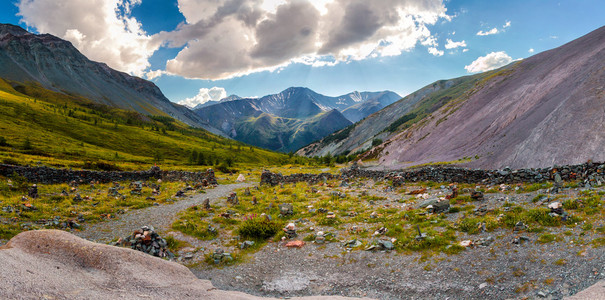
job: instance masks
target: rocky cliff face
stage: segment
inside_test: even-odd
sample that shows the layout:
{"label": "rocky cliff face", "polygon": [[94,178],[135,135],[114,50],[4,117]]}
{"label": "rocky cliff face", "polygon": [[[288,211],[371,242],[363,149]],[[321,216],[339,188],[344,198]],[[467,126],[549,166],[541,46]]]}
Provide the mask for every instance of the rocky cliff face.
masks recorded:
{"label": "rocky cliff face", "polygon": [[119,108],[133,110],[146,115],[161,115],[166,114],[192,126],[206,128],[218,133],[186,107],[175,104],[169,101],[155,84],[149,81],[111,69],[105,64],[91,61],[83,55],[69,42],[48,34],[37,35],[30,33],[18,26],[7,24],[0,24],[0,78],[23,84],[36,83],[47,89],[73,95],[78,95],[99,103]]}

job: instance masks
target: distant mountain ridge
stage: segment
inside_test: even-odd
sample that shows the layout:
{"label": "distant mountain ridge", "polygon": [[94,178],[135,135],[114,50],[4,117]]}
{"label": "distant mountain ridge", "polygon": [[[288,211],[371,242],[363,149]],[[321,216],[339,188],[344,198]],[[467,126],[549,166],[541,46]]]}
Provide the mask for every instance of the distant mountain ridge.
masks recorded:
{"label": "distant mountain ridge", "polygon": [[[232,96],[214,103],[198,105],[194,110],[202,120],[221,130],[229,136],[235,139],[258,146],[280,151],[294,151],[303,146],[337,130],[344,128],[352,123],[341,111],[350,110],[349,116],[355,119],[364,117],[376,111],[380,107],[384,107],[401,98],[397,94],[389,91],[377,92],[354,92],[337,97],[325,96],[303,87],[291,87],[279,93],[265,96],[260,98],[243,98]],[[370,103],[365,110],[357,108],[365,108],[364,103]],[[324,124],[318,128],[316,124]],[[285,137],[295,133],[292,137]],[[256,119],[263,115],[260,120]]]}
{"label": "distant mountain ridge", "polygon": [[[366,159],[378,159],[380,166],[395,168],[428,163],[455,162],[468,166],[493,169],[507,166],[513,168],[542,167],[560,164],[573,164],[605,160],[605,89],[605,26],[586,35],[559,47],[513,63],[499,69],[474,75],[439,81],[425,87],[361,121],[300,150],[299,154],[313,156],[330,153],[334,155],[362,151]],[[384,141],[372,149],[373,140]]]}
{"label": "distant mountain ridge", "polygon": [[110,68],[106,64],[91,61],[82,54],[69,42],[49,34],[33,34],[18,26],[7,24],[0,24],[0,77],[13,82],[24,83],[34,82],[49,90],[72,95],[77,95],[102,104],[138,112],[144,115],[167,115],[179,120],[191,126],[204,128],[216,133],[221,133],[202,120],[188,108],[171,102],[165,97],[157,86],[151,82]]}

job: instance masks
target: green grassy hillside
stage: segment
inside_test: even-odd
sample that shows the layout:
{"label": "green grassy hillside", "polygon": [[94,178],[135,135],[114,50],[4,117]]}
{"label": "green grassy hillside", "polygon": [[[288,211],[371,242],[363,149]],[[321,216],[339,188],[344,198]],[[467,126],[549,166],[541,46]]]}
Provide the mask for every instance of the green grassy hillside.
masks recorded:
{"label": "green grassy hillside", "polygon": [[0,162],[35,165],[40,163],[55,167],[119,168],[125,170],[147,168],[150,164],[157,163],[169,169],[176,166],[192,168],[216,165],[251,164],[275,164],[287,162],[289,156],[254,147],[235,141],[216,136],[204,130],[190,127],[167,116],[145,116],[134,112],[117,109],[93,103],[85,99],[54,92],[42,88],[34,84],[18,85],[0,79]]}

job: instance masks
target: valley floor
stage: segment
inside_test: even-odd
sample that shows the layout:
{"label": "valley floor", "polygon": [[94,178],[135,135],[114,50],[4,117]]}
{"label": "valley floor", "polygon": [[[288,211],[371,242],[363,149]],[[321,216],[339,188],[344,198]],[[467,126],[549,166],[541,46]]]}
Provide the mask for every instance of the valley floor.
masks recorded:
{"label": "valley floor", "polygon": [[[434,251],[412,252],[380,251],[363,251],[363,247],[353,248],[345,247],[342,242],[350,238],[347,232],[352,226],[346,225],[337,230],[340,241],[319,245],[309,242],[301,248],[288,248],[284,246],[287,241],[272,242],[253,255],[248,262],[222,268],[208,267],[204,264],[192,269],[199,278],[211,280],[214,286],[221,289],[241,291],[257,295],[286,297],[312,295],[336,295],[385,299],[516,299],[529,298],[560,299],[575,294],[605,278],[605,252],[599,243],[603,238],[602,230],[594,231],[581,229],[585,221],[564,226],[517,232],[505,227],[470,235],[463,233],[458,235],[459,240],[485,241],[489,236],[495,241],[488,246],[476,246],[452,255]],[[531,201],[542,191],[523,193],[499,193],[487,194],[483,204],[490,210],[497,209],[505,203],[514,203],[523,206],[543,206],[547,203]],[[384,187],[376,188],[348,188],[340,189],[348,193],[354,193],[366,190],[386,200],[376,202],[376,206],[396,206],[398,202],[391,200],[402,196],[397,191],[383,192]],[[558,196],[573,199],[579,196],[580,189],[569,188],[561,192]],[[448,214],[447,218],[453,223],[460,223],[462,216]],[[512,242],[521,236],[529,239],[518,244]],[[441,188],[427,190],[429,194],[439,194]],[[602,228],[603,220],[598,218],[595,227]],[[300,228],[314,227],[310,224],[297,223]],[[553,237],[554,241],[545,241],[544,236]],[[601,188],[594,191],[602,195],[605,189]],[[315,231],[328,229],[315,227]],[[551,199],[557,194],[548,194]]]}
{"label": "valley floor", "polygon": [[[575,294],[605,278],[605,234],[604,204],[605,186],[584,188],[571,181],[555,194],[550,183],[487,186],[459,185],[460,194],[447,201],[452,204],[445,213],[434,213],[421,206],[433,199],[443,199],[452,192],[453,186],[443,183],[430,182],[408,183],[401,187],[394,187],[388,182],[354,178],[345,185],[339,181],[310,184],[305,183],[258,187],[258,180],[250,178],[247,183],[223,184],[202,193],[194,192],[176,202],[131,210],[111,220],[89,224],[75,234],[90,240],[105,243],[127,235],[142,225],[153,225],[163,237],[172,236],[184,244],[175,249],[178,262],[190,268],[199,279],[209,279],[217,289],[237,291],[259,296],[284,297],[330,295],[384,299],[561,299]],[[283,223],[294,222],[298,236],[292,239],[306,242],[301,248],[289,248],[284,245],[289,241],[282,232],[270,241],[257,241],[257,246],[247,250],[239,250],[244,238],[237,235],[237,226],[260,211],[266,211]],[[195,237],[174,229],[178,222],[197,224],[202,231],[208,226],[215,226],[219,232],[217,237]],[[209,259],[217,247],[234,254],[235,262],[215,266]],[[542,214],[551,203],[562,203],[568,219]],[[393,241],[394,250],[363,251],[378,240]],[[280,217],[277,203],[294,203],[294,215]],[[426,239],[413,241],[417,225],[427,235]],[[237,192],[239,203],[234,205],[225,199],[233,191]],[[326,232],[326,243],[318,244],[315,240],[319,231]],[[320,209],[326,207],[337,216],[332,222]],[[469,195],[474,191],[483,191],[484,199],[474,199]],[[211,209],[201,209],[203,201],[209,198]],[[372,234],[382,227],[387,231]],[[465,242],[471,243],[468,247],[459,246]],[[526,223],[517,227],[518,221]]]}

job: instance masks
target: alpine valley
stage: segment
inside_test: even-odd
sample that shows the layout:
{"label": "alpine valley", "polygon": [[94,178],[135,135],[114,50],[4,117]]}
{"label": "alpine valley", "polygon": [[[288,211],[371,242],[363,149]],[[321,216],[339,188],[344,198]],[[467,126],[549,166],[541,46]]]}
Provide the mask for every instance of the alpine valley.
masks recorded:
{"label": "alpine valley", "polygon": [[402,98],[395,93],[390,91],[376,92],[354,92],[337,97],[330,97],[319,94],[307,88],[293,87],[285,90],[280,93],[259,98],[241,98],[234,95],[215,103],[198,105],[194,110],[201,119],[234,139],[250,144],[272,150],[287,152],[295,151],[302,147],[327,135],[350,125]]}

